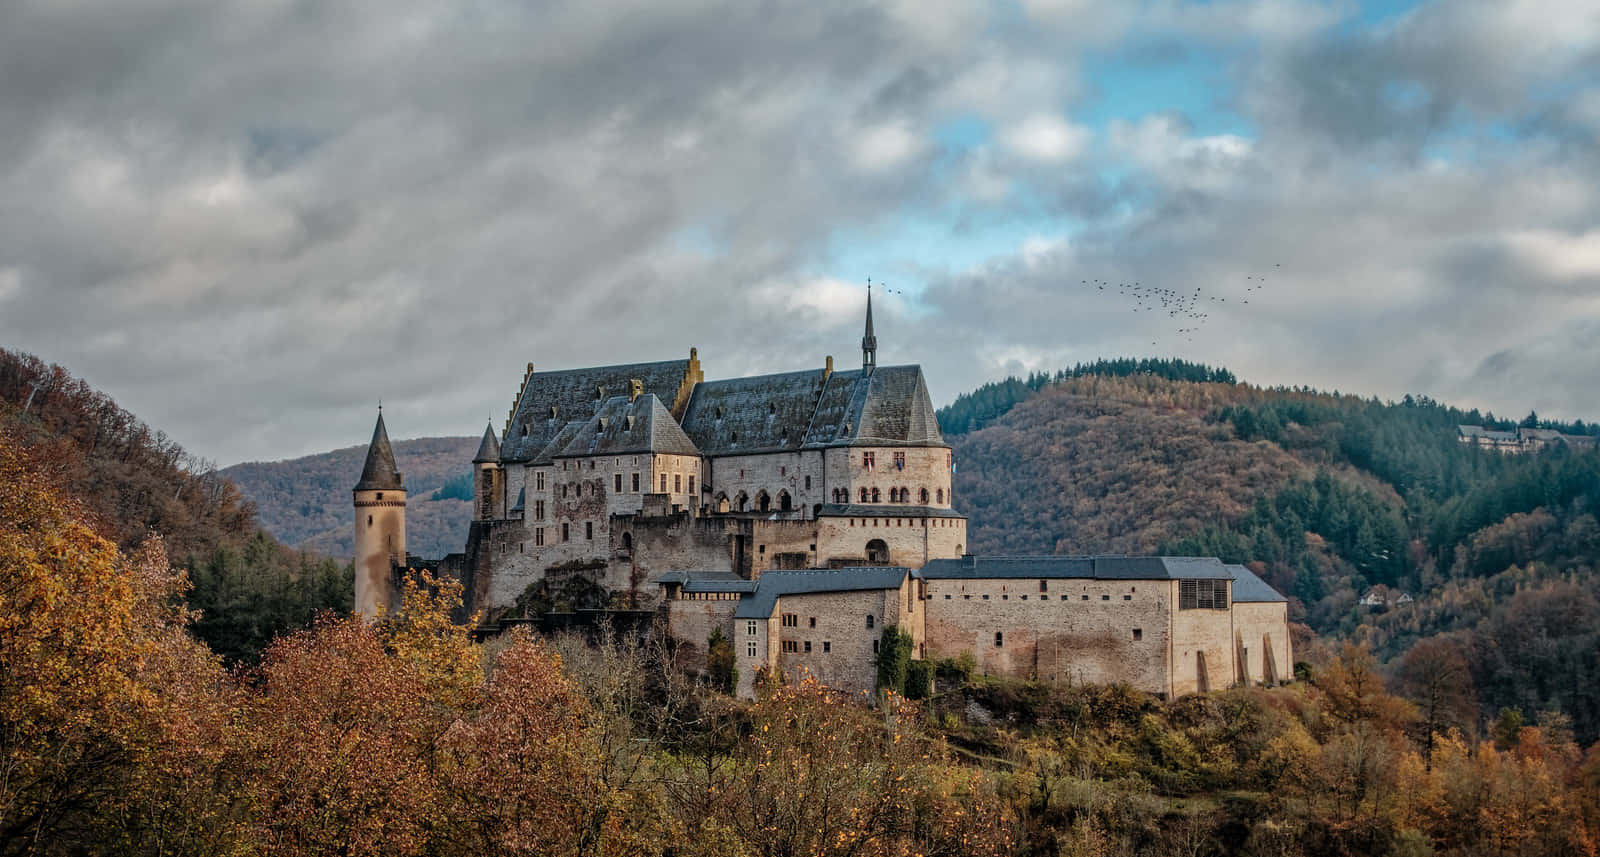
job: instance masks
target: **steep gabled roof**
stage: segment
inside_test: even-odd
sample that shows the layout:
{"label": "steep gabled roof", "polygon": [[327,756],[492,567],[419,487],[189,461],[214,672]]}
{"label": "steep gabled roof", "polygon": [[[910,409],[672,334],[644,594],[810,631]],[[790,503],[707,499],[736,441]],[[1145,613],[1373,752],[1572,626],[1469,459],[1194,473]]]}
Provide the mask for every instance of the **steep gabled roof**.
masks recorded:
{"label": "steep gabled roof", "polygon": [[691,371],[691,359],[542,372],[530,372],[518,396],[516,406],[502,445],[502,460],[509,463],[531,461],[570,421],[587,422],[609,397],[628,393],[630,381],[637,380],[643,384],[643,392],[653,394],[667,402],[675,401],[679,388]]}
{"label": "steep gabled roof", "polygon": [[806,428],[812,418],[825,381],[824,371],[820,369],[702,382],[696,385],[683,419],[683,429],[701,451],[708,455],[797,450],[806,442]]}
{"label": "steep gabled roof", "polygon": [[625,396],[614,397],[605,402],[595,416],[590,419],[554,457],[558,458],[645,453],[699,456],[700,452],[679,426],[663,403],[654,395],[644,394],[631,401]]}
{"label": "steep gabled roof", "polygon": [[912,571],[908,567],[886,567],[852,567],[833,570],[767,571],[757,579],[754,592],[742,596],[734,615],[741,619],[769,619],[779,597],[795,595],[850,591],[898,589]]}
{"label": "steep gabled roof", "polygon": [[555,457],[562,452],[571,441],[586,425],[586,421],[573,421],[565,424],[553,434],[547,444],[526,461],[527,465],[534,466],[552,464]]}
{"label": "steep gabled roof", "polygon": [[479,448],[473,459],[473,463],[498,462],[500,457],[500,446],[491,424],[487,426]]}
{"label": "steep gabled roof", "polygon": [[820,399],[807,434],[807,446],[948,446],[943,439],[920,366],[906,365],[834,373]]}
{"label": "steep gabled roof", "polygon": [[403,490],[401,475],[396,468],[392,449],[380,410],[360,479],[353,490]]}

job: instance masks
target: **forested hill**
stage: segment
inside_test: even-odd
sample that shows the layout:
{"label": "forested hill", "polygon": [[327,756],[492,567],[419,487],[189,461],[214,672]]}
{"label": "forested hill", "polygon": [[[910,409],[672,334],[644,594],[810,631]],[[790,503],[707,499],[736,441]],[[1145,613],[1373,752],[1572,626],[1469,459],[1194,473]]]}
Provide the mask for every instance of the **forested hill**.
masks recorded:
{"label": "forested hill", "polygon": [[[954,482],[956,506],[970,515],[971,549],[977,552],[1159,552],[1210,555],[1250,564],[1291,599],[1292,616],[1322,634],[1365,639],[1397,668],[1419,640],[1435,638],[1423,651],[1443,653],[1472,672],[1474,695],[1484,710],[1563,711],[1587,741],[1600,735],[1600,547],[1600,452],[1557,447],[1523,457],[1479,450],[1456,441],[1457,424],[1496,424],[1492,417],[1411,396],[1396,404],[1343,395],[1166,377],[1217,370],[1168,363],[1168,372],[1070,371],[1058,377],[996,385],[960,400],[956,431],[946,431],[958,464]],[[1365,608],[1357,599],[1378,585],[1391,601],[1404,592],[1414,602]],[[1572,433],[1591,432],[1591,424],[1543,424]],[[962,418],[983,428],[961,432]]]}
{"label": "forested hill", "polygon": [[354,575],[345,563],[286,549],[257,525],[255,507],[243,498],[235,485],[208,462],[187,454],[181,446],[63,368],[29,355],[0,348],[0,444],[49,477],[57,491],[78,501],[97,533],[129,553],[153,534],[161,536],[172,564],[187,570],[193,586],[186,599],[201,615],[193,627],[197,636],[230,660],[253,660],[274,634],[307,624],[319,609],[349,609]]}
{"label": "forested hill", "polygon": [[[258,508],[262,524],[283,542],[344,560],[354,554],[351,490],[362,468],[367,446],[363,444],[286,461],[238,464],[222,471]],[[471,513],[471,461],[480,439],[475,437],[441,437],[393,442],[396,463],[407,489],[407,550],[421,557],[436,558],[462,550]]]}

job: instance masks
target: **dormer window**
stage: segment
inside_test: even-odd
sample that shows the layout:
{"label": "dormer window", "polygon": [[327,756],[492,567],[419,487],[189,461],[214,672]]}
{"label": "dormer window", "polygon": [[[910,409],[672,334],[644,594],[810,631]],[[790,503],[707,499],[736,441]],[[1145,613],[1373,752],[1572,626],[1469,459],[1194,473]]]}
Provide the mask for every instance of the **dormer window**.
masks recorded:
{"label": "dormer window", "polygon": [[598,424],[600,431],[604,431],[607,429],[609,420],[607,418],[603,417],[599,419]]}
{"label": "dormer window", "polygon": [[597,386],[595,389],[595,399],[598,401],[604,399],[604,386]]}
{"label": "dormer window", "polygon": [[723,408],[719,407],[715,409],[715,419],[719,420],[723,419],[724,415]]}
{"label": "dormer window", "polygon": [[558,417],[558,409],[556,406],[552,406],[549,411],[551,420],[556,420]]}
{"label": "dormer window", "polygon": [[776,415],[776,407],[775,403],[769,402],[769,415]]}
{"label": "dormer window", "polygon": [[634,415],[630,415],[625,418],[625,429],[630,431],[634,428],[635,419]]}

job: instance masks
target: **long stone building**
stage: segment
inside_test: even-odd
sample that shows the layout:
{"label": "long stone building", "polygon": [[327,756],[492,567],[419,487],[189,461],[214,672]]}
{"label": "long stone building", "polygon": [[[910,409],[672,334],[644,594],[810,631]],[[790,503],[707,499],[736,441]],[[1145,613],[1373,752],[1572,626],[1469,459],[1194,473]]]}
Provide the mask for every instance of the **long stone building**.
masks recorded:
{"label": "long stone building", "polygon": [[[1275,681],[1290,661],[1283,600],[1252,576],[1209,559],[1135,558],[978,558],[967,555],[966,521],[951,497],[952,453],[941,434],[922,371],[917,365],[879,366],[869,294],[860,368],[835,370],[831,356],[816,370],[706,381],[696,349],[684,360],[540,372],[529,363],[500,436],[489,426],[474,458],[474,514],[463,553],[431,561],[406,554],[403,487],[380,414],[355,496],[357,535],[356,609],[368,617],[393,607],[405,570],[425,567],[463,582],[467,614],[500,617],[526,593],[579,581],[608,592],[612,607],[660,608],[671,632],[692,652],[716,627],[737,643],[744,693],[757,669],[808,670],[843,688],[871,686],[873,647],[886,622],[903,626],[916,642],[918,657],[971,652],[984,671],[1058,681],[1126,679],[1151,692],[1174,695],[1244,681]],[[1234,597],[1241,584],[1254,601]]]}

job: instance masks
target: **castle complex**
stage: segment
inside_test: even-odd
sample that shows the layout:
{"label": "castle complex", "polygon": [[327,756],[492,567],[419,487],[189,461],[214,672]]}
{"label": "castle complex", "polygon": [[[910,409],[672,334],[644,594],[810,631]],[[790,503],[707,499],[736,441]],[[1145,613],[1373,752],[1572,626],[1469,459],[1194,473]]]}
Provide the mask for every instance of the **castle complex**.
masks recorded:
{"label": "castle complex", "polygon": [[1210,559],[1099,557],[974,557],[967,554],[966,518],[953,508],[951,451],[940,432],[920,366],[879,366],[869,294],[861,369],[835,370],[830,356],[819,369],[707,382],[694,348],[685,360],[542,372],[529,364],[500,437],[488,427],[473,462],[474,514],[464,552],[430,562],[405,553],[404,492],[381,414],[354,497],[356,516],[356,610],[369,617],[394,608],[405,570],[423,568],[461,580],[469,613],[502,614],[526,593],[576,581],[603,587],[620,606],[659,609],[689,662],[703,665],[706,640],[716,629],[734,643],[742,695],[749,695],[758,670],[807,671],[844,690],[871,690],[877,644],[885,626],[897,625],[912,638],[914,658],[972,654],[982,672],[1057,681],[1127,681],[1144,690],[1170,696],[1246,682],[1283,680],[1290,661],[1285,600],[1246,570]]}

